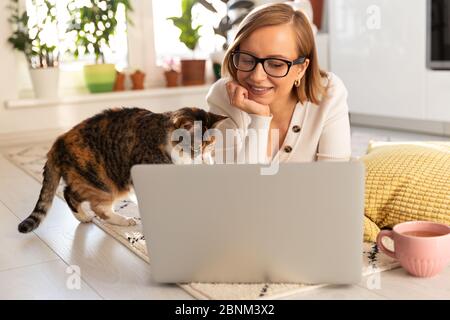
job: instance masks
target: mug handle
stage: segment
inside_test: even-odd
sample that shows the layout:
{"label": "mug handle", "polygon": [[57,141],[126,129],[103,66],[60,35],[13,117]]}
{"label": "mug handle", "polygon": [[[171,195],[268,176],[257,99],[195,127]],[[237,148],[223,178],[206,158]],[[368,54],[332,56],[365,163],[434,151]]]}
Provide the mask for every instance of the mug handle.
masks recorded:
{"label": "mug handle", "polygon": [[392,237],[393,231],[389,230],[383,230],[378,233],[376,243],[377,243],[377,247],[384,253],[392,258],[396,258],[395,253],[395,251],[390,250],[384,246],[384,245],[382,242],[383,237],[388,237],[392,239]]}

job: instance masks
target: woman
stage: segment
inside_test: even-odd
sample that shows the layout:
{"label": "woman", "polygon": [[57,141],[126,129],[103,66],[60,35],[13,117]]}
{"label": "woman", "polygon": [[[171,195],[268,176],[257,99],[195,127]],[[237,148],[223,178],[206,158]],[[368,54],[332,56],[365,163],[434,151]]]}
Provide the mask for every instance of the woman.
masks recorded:
{"label": "woman", "polygon": [[[258,7],[243,20],[234,41],[226,53],[221,73],[229,77],[220,80],[213,85],[208,94],[207,99],[211,112],[225,115],[230,118],[221,122],[218,128],[225,138],[227,128],[237,132],[232,145],[237,151],[235,158],[245,154],[246,159],[258,157],[258,162],[269,162],[275,159],[281,162],[309,162],[319,160],[348,161],[351,155],[350,132],[346,89],[341,80],[334,74],[320,71],[313,33],[307,17],[287,4],[273,4]],[[258,140],[257,145],[249,143],[250,133],[256,133]]]}

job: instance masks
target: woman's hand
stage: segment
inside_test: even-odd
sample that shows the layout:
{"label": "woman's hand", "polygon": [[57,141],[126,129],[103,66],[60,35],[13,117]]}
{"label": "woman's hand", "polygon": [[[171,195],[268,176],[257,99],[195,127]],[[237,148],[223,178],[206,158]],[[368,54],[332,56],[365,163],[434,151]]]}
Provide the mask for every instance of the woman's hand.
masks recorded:
{"label": "woman's hand", "polygon": [[249,114],[254,114],[264,116],[270,116],[270,109],[268,105],[260,104],[252,100],[248,99],[248,93],[247,89],[243,87],[234,81],[230,81],[226,83],[226,87],[230,101],[230,104],[236,107]]}

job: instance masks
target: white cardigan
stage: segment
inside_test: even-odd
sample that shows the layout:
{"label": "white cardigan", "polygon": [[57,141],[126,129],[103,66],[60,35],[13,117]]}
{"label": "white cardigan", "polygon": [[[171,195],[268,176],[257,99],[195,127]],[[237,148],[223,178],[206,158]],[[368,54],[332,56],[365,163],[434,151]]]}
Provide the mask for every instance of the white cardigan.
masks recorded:
{"label": "white cardigan", "polygon": [[[310,162],[319,160],[348,161],[351,156],[350,127],[349,121],[347,99],[347,91],[342,81],[334,73],[328,73],[327,95],[318,106],[308,101],[304,104],[297,102],[284,142],[273,155],[272,160],[267,157],[268,134],[272,116],[267,117],[247,113],[230,104],[225,84],[231,79],[227,78],[221,79],[212,85],[207,96],[207,102],[211,112],[228,116],[230,118],[221,122],[217,127],[225,138],[227,129],[233,129],[237,134],[234,140],[234,147],[239,153],[246,152],[254,157],[259,157],[257,162],[267,163],[276,159],[281,162]],[[258,134],[258,142],[259,148],[249,148],[249,144],[245,143],[248,139],[249,129],[255,129]],[[255,163],[255,161],[249,161],[248,157],[246,162]]]}

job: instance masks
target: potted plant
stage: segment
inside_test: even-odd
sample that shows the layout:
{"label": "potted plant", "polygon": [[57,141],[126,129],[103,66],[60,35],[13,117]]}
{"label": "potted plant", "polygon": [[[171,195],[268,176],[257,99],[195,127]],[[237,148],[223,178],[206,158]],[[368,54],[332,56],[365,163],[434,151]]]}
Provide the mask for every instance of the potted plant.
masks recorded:
{"label": "potted plant", "polygon": [[126,78],[125,73],[117,71],[116,70],[116,75],[115,82],[113,87],[113,91],[124,91],[125,89],[125,82]]}
{"label": "potted plant", "polygon": [[[19,0],[11,0],[8,7],[11,11],[11,15],[8,20],[12,27],[13,31],[12,35],[8,38],[8,42],[17,50],[23,52],[26,58],[28,65],[35,95],[36,98],[55,98],[58,94],[59,68],[58,69],[59,55],[57,39],[56,1],[46,1],[38,3],[34,0],[31,3],[36,11],[40,13],[31,22],[25,9],[22,11],[19,4]],[[43,34],[47,35],[44,40]],[[48,36],[53,34],[53,38]]]}
{"label": "potted plant", "polygon": [[135,90],[140,90],[144,89],[144,87],[145,73],[138,69],[139,70],[137,70],[131,74],[132,85],[132,89]]}
{"label": "potted plant", "polygon": [[165,62],[164,65],[164,69],[165,69],[164,73],[166,81],[166,87],[174,87],[178,86],[178,84],[180,73],[176,63],[174,59],[172,58],[171,58]]}
{"label": "potted plant", "polygon": [[72,49],[74,55],[77,59],[81,53],[89,52],[95,55],[95,64],[84,65],[84,76],[87,87],[91,93],[112,91],[115,82],[116,72],[114,64],[105,63],[104,50],[110,47],[111,36],[115,34],[117,23],[116,17],[119,4],[125,5],[125,7],[128,23],[132,24],[132,20],[128,17],[128,13],[133,10],[129,0],[92,0],[88,2],[83,2],[71,0],[68,5],[71,18],[70,19],[68,31],[76,33],[76,38],[75,45]]}
{"label": "potted plant", "polygon": [[[195,27],[193,26],[192,9],[196,4],[201,4],[210,11],[217,12],[215,8],[211,4],[211,3],[205,0],[182,0],[181,4],[182,10],[182,15],[179,17],[171,17],[167,20],[171,20],[181,31],[179,38],[180,41],[185,44],[187,48],[194,52],[200,38],[199,29],[203,26],[199,25]],[[206,59],[181,59],[181,65],[182,85],[200,85],[205,83],[205,71]]]}

